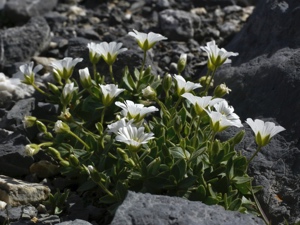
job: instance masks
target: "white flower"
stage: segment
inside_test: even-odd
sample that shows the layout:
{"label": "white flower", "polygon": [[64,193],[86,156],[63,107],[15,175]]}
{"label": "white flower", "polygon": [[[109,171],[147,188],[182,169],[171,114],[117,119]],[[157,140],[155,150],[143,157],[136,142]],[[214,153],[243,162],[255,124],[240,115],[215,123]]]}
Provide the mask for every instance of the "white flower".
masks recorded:
{"label": "white flower", "polygon": [[178,75],[174,75],[174,77],[177,83],[177,93],[179,96],[183,94],[184,93],[189,92],[197,88],[203,87],[199,84],[188,81],[185,80],[182,76]]}
{"label": "white flower", "polygon": [[216,111],[222,114],[227,118],[225,119],[232,121],[237,127],[241,127],[243,126],[238,115],[234,113],[234,108],[231,106],[229,106],[227,101],[225,100],[223,100],[213,105]]}
{"label": "white flower", "polygon": [[58,133],[68,132],[70,129],[68,125],[60,120],[57,120],[56,124],[55,122],[54,130],[57,134]]}
{"label": "white flower", "polygon": [[166,40],[167,38],[160,34],[155,33],[151,32],[147,34],[145,33],[139,32],[133,29],[133,32],[130,32],[128,33],[129,35],[134,37],[137,41],[139,46],[143,51],[147,51],[152,48],[155,44],[157,42],[162,40]]}
{"label": "white flower", "polygon": [[89,74],[89,70],[87,67],[83,69],[80,69],[78,70],[80,78],[81,83],[83,86],[83,87],[87,88],[91,86],[92,82],[91,81],[90,72]]}
{"label": "white flower", "polygon": [[206,110],[211,120],[211,126],[213,131],[216,132],[220,132],[224,130],[225,129],[230,126],[241,127],[242,125],[226,118],[226,116],[219,112],[212,111]]}
{"label": "white flower", "polygon": [[97,44],[95,51],[100,55],[101,55],[104,60],[108,65],[112,65],[115,61],[118,54],[127,50],[127,48],[121,48],[123,44],[122,43],[112,42],[109,43],[105,42],[101,42],[98,46]]}
{"label": "white flower", "polygon": [[124,144],[128,145],[131,150],[138,150],[139,147],[143,144],[145,144],[150,140],[154,138],[154,134],[152,133],[144,133],[144,127],[140,127],[138,128],[131,125],[128,125],[128,126],[120,128],[116,137],[116,141],[126,143]]}
{"label": "white flower", "polygon": [[101,58],[101,54],[100,54],[96,51],[100,44],[92,42],[90,43],[88,43],[87,46],[89,50],[89,55],[90,61],[94,64],[96,64],[100,59]]}
{"label": "white flower", "polygon": [[228,93],[232,90],[230,89],[225,85],[227,84],[221,84],[217,86],[214,91],[214,95],[217,97],[222,97],[227,94],[230,94]]}
{"label": "white flower", "polygon": [[146,107],[142,104],[136,104],[130,100],[126,100],[125,103],[118,102],[114,103],[119,107],[123,109],[121,113],[122,113],[123,116],[128,117],[128,119],[133,119],[138,122],[139,121],[140,121],[149,113],[156,111],[158,111],[158,108],[154,107],[155,106]]}
{"label": "white flower", "polygon": [[24,76],[25,79],[24,79],[23,83],[30,84],[34,83],[35,74],[40,71],[43,67],[42,65],[38,65],[33,68],[34,62],[31,61],[31,62],[20,66],[19,68],[21,72]]}
{"label": "white flower", "polygon": [[111,101],[121,93],[126,90],[124,89],[119,89],[118,86],[119,85],[111,84],[102,85],[101,84],[99,85],[102,91],[102,97],[103,105],[107,106],[110,105]]}
{"label": "white flower", "polygon": [[134,126],[133,122],[135,121],[132,119],[127,122],[126,119],[127,118],[123,118],[107,126],[108,128],[107,132],[110,133],[112,133],[117,134],[120,128],[121,128],[125,127],[129,125]]}
{"label": "white flower", "polygon": [[276,126],[275,123],[271,122],[265,122],[256,118],[254,121],[250,118],[249,117],[246,121],[246,122],[251,128],[255,134],[256,143],[260,146],[262,147],[268,144],[273,136],[277,135],[276,134],[285,130],[286,129],[281,126]]}
{"label": "white flower", "polygon": [[61,60],[57,60],[53,62],[50,64],[53,68],[53,72],[55,73],[62,78],[66,80],[72,75],[74,67],[75,67],[77,63],[81,62],[84,59],[80,58],[76,58],[74,59],[70,57],[65,57],[65,58]]}
{"label": "white flower", "polygon": [[229,52],[228,52],[223,48],[220,49],[216,44],[215,41],[210,41],[212,42],[208,42],[206,46],[200,48],[206,52],[208,56],[208,65],[209,69],[215,69],[223,64],[232,62],[231,61],[230,59],[227,59],[232,56],[237,56],[238,54],[239,53]]}
{"label": "white flower", "polygon": [[221,101],[223,101],[223,99],[219,98],[211,99],[214,97],[210,96],[203,96],[205,97],[194,96],[193,94],[189,93],[185,93],[182,95],[181,96],[187,99],[190,103],[194,105],[195,110],[198,115],[201,115],[204,110],[205,109],[210,106],[212,106],[217,103]]}

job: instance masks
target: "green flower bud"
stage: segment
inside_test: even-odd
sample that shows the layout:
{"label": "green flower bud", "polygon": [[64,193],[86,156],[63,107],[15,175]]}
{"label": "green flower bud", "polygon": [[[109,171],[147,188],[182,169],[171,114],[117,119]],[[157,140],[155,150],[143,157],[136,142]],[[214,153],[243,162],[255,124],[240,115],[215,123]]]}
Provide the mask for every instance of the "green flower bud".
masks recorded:
{"label": "green flower bud", "polygon": [[187,61],[187,54],[181,54],[177,64],[177,68],[178,74],[182,74],[180,73],[185,69]]}
{"label": "green flower bud", "polygon": [[230,89],[224,84],[221,84],[217,86],[214,91],[214,97],[218,97],[220,98],[227,94],[230,94],[228,93],[232,90]]}
{"label": "green flower bud", "polygon": [[47,133],[47,128],[42,122],[37,120],[36,123],[38,130],[43,133]]}
{"label": "green flower bud", "polygon": [[156,99],[157,94],[155,90],[150,86],[148,86],[142,90],[143,97],[147,99],[152,100]]}
{"label": "green flower bud", "polygon": [[24,119],[24,124],[26,128],[32,127],[34,124],[35,126],[35,124],[37,120],[37,118],[32,116],[25,116]]}
{"label": "green flower bud", "polygon": [[172,85],[172,76],[170,74],[166,74],[163,79],[162,81],[162,85],[165,92],[168,92],[170,89]]}
{"label": "green flower bud", "polygon": [[35,144],[29,144],[25,146],[25,155],[30,156],[32,156],[38,153],[40,149],[39,145]]}
{"label": "green flower bud", "polygon": [[63,159],[62,160],[60,152],[56,149],[52,147],[48,147],[47,153],[49,154],[55,159],[62,161]]}
{"label": "green flower bud", "polygon": [[54,130],[56,133],[61,133],[68,132],[70,131],[70,127],[65,123],[60,120],[59,120],[55,123]]}
{"label": "green flower bud", "polygon": [[75,167],[79,166],[80,164],[79,160],[78,159],[75,155],[71,154],[69,157],[69,161],[72,166]]}
{"label": "green flower bud", "polygon": [[53,84],[48,82],[48,87],[50,90],[50,91],[54,93],[54,94],[59,96],[60,94],[59,88],[57,86]]}
{"label": "green flower bud", "polygon": [[[204,87],[206,87],[209,83],[209,82],[212,77],[210,76],[206,77],[208,76],[203,76],[199,79],[199,83]],[[213,87],[214,80],[212,80],[210,86],[211,87]]]}

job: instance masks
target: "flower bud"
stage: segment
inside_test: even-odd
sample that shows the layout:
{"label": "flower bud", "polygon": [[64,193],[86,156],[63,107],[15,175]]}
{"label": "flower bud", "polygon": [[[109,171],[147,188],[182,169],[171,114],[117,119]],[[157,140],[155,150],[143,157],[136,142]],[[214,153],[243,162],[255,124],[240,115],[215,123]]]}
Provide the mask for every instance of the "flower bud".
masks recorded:
{"label": "flower bud", "polygon": [[25,155],[30,156],[32,156],[38,153],[40,149],[39,145],[35,144],[27,144],[25,147]]}
{"label": "flower bud", "polygon": [[47,153],[48,153],[55,159],[62,161],[63,159],[62,160],[60,152],[56,149],[52,147],[48,147]]}
{"label": "flower bud", "polygon": [[214,91],[214,97],[218,97],[220,98],[227,94],[230,94],[228,93],[232,90],[230,89],[224,84],[221,84],[217,86]]}
{"label": "flower bud", "polygon": [[89,71],[87,67],[83,69],[80,69],[79,71],[80,79],[81,83],[84,88],[89,88],[92,84],[92,83]]}
{"label": "flower bud", "polygon": [[187,61],[187,54],[183,53],[184,54],[181,54],[177,64],[177,68],[178,74],[182,74],[180,73],[185,69]]}
{"label": "flower bud", "polygon": [[76,167],[80,165],[80,163],[78,159],[75,155],[71,154],[69,157],[69,161],[72,166]]}
{"label": "flower bud", "polygon": [[143,97],[150,100],[154,100],[156,98],[157,94],[156,91],[150,86],[148,86],[142,90]]}
{"label": "flower bud", "polygon": [[[199,79],[199,83],[204,87],[206,87],[209,83],[209,81],[213,78],[210,76],[206,77],[208,76],[203,76]],[[213,87],[214,80],[212,80],[210,84],[210,87]]]}
{"label": "flower bud", "polygon": [[162,85],[165,92],[168,92],[170,89],[172,85],[172,76],[170,74],[166,74],[163,79],[162,81]]}
{"label": "flower bud", "polygon": [[55,85],[51,83],[48,82],[48,87],[50,90],[52,92],[56,95],[60,95],[60,93],[59,88]]}
{"label": "flower bud", "polygon": [[70,131],[70,127],[65,123],[60,120],[59,120],[55,123],[54,130],[56,133],[61,133],[68,132]]}
{"label": "flower bud", "polygon": [[36,123],[38,130],[43,133],[47,133],[47,127],[44,125],[46,124],[44,124],[40,121],[37,120]]}
{"label": "flower bud", "polygon": [[37,120],[37,118],[32,116],[25,116],[24,119],[24,124],[26,128],[32,127],[34,124],[35,126],[35,124]]}

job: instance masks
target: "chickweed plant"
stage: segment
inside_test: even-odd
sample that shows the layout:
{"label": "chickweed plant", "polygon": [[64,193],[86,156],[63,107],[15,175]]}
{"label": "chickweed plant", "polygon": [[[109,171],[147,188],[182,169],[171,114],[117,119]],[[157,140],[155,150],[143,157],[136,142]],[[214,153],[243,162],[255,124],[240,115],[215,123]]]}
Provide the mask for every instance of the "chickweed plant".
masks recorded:
{"label": "chickweed plant", "polygon": [[[68,57],[51,63],[55,83],[48,83],[47,89],[41,89],[35,81],[35,73],[41,69],[40,65],[33,68],[33,62],[21,66],[20,70],[24,75],[24,82],[43,94],[48,102],[58,105],[61,112],[54,121],[46,121],[30,116],[25,116],[25,123],[27,127],[35,125],[43,135],[45,142],[28,144],[25,149],[27,155],[32,156],[40,151],[44,151],[60,165],[61,175],[78,182],[78,191],[84,195],[88,201],[103,207],[113,214],[124,199],[128,190],[138,192],[181,197],[194,201],[200,201],[209,205],[219,204],[227,210],[232,210],[259,215],[264,215],[254,195],[261,188],[252,186],[252,178],[248,176],[247,169],[253,158],[266,145],[275,134],[285,129],[270,122],[249,119],[245,122],[253,129],[258,149],[249,160],[234,148],[243,138],[245,132],[242,128],[235,136],[225,141],[218,140],[216,135],[231,126],[241,128],[243,125],[238,115],[234,113],[234,109],[223,97],[231,91],[224,83],[214,87],[214,76],[217,69],[223,64],[231,62],[229,57],[239,55],[219,48],[213,40],[201,48],[208,56],[207,75],[193,82],[180,75],[187,63],[187,54],[182,54],[177,64],[178,74],[167,74],[162,77],[152,73],[151,68],[146,63],[147,52],[158,42],[168,39],[162,35],[151,32],[147,34],[135,30],[129,33],[136,41],[144,55],[142,65],[131,74],[128,68],[124,67],[122,80],[116,80],[113,71],[113,67],[118,55],[127,50],[121,43],[113,42],[91,43],[87,45],[92,72],[87,68],[79,69],[79,82],[72,77],[74,68],[82,59]],[[100,74],[97,70],[97,63],[106,63],[109,69],[109,74]],[[267,218],[263,216],[267,224]]]}

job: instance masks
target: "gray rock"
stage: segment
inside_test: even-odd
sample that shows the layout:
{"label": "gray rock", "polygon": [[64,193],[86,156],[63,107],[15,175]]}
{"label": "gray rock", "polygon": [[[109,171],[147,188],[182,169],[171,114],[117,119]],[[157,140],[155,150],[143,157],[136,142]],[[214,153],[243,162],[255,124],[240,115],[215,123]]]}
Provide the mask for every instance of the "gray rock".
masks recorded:
{"label": "gray rock", "polygon": [[9,0],[6,4],[4,8],[4,12],[7,18],[11,21],[18,24],[23,23],[32,17],[39,16],[41,16],[50,11],[57,5],[58,0],[46,0],[48,1],[40,0]]}
{"label": "gray rock", "polygon": [[160,29],[162,30],[162,34],[169,38],[170,40],[185,41],[194,37],[195,33],[200,29],[201,22],[199,17],[195,14],[180,10],[167,9],[165,10],[160,12],[159,15],[159,19]]}
{"label": "gray rock", "polygon": [[6,66],[15,62],[23,62],[28,61],[35,55],[46,49],[49,45],[50,41],[50,29],[47,23],[43,17],[33,17],[28,23],[21,27],[17,27],[9,28],[5,30],[0,30],[0,47],[1,51],[0,60],[0,69]]}
{"label": "gray rock", "polygon": [[230,50],[236,51],[240,53],[239,57],[234,60],[235,64],[240,64],[263,54],[265,54],[270,57],[280,49],[288,47],[295,49],[300,47],[300,26],[298,22],[300,19],[300,1],[296,0],[283,1],[272,0],[268,1],[259,1],[254,11],[243,28],[230,43],[227,48]]}
{"label": "gray rock", "polygon": [[77,219],[73,221],[68,221],[56,224],[59,225],[92,225],[92,224],[86,221],[78,219]]}
{"label": "gray rock", "polygon": [[252,215],[242,214],[238,212],[226,211],[220,206],[208,206],[200,202],[194,202],[183,199],[184,198],[163,196],[129,192],[122,205],[118,208],[111,225],[131,225],[135,224],[144,225],[161,225],[166,224],[189,225],[225,225],[243,224],[252,225],[265,224],[262,220]]}
{"label": "gray rock", "polygon": [[237,113],[243,120],[249,117],[254,118],[259,116],[276,118],[279,124],[287,129],[286,135],[289,140],[299,141],[300,133],[300,121],[297,115],[300,109],[300,101],[297,100],[300,93],[299,87],[300,83],[299,71],[300,59],[300,53],[299,49],[293,49],[285,48],[279,50],[271,56],[262,55],[252,60],[237,67],[224,67],[216,74],[216,83],[226,83],[232,91],[228,97],[229,102],[234,106]]}
{"label": "gray rock", "polygon": [[0,174],[1,174],[14,177],[19,177],[30,174],[29,173],[29,169],[30,165],[34,162],[32,157],[24,157],[24,146],[29,143],[29,142],[25,135],[21,134],[21,133],[16,131],[16,132],[7,136],[0,141]]}
{"label": "gray rock", "polygon": [[[256,195],[268,219],[274,224],[283,224],[285,218],[292,224],[299,219],[300,211],[300,207],[298,203],[300,200],[300,195],[299,191],[300,185],[298,181],[300,173],[300,150],[294,146],[294,144],[286,141],[284,137],[279,134],[270,140],[272,141],[260,151],[250,164],[248,174],[254,178],[253,185],[259,185],[263,187]],[[254,133],[248,125],[245,125],[246,134],[242,142],[236,146],[236,150],[241,151],[248,159],[252,156],[257,148],[255,142]],[[218,138],[224,141],[236,134],[238,129],[234,128],[230,128],[220,134]],[[265,121],[276,122],[273,118],[259,118]]]}
{"label": "gray rock", "polygon": [[0,0],[0,10],[1,10],[5,7],[6,1],[7,0]]}
{"label": "gray rock", "polygon": [[[0,175],[0,200],[4,201],[8,204],[12,206],[18,206],[28,204],[32,204],[37,203],[43,201],[47,199],[50,193],[50,189],[46,186],[36,183],[30,183],[20,180],[15,179],[2,175]],[[27,213],[32,214],[27,211]]]}

